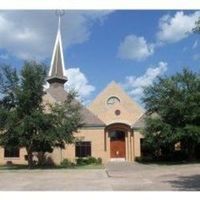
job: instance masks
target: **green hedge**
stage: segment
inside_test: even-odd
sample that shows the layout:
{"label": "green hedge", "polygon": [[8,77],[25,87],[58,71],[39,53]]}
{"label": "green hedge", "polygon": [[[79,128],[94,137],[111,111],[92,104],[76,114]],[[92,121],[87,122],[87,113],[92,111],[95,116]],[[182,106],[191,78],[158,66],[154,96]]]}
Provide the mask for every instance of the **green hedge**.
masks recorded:
{"label": "green hedge", "polygon": [[75,165],[76,164],[72,162],[67,159],[64,159],[60,164],[61,167],[68,168],[73,168]]}
{"label": "green hedge", "polygon": [[81,158],[77,158],[76,160],[76,164],[78,165],[82,165],[97,164],[102,164],[102,159],[101,158],[97,158],[90,156],[89,157]]}

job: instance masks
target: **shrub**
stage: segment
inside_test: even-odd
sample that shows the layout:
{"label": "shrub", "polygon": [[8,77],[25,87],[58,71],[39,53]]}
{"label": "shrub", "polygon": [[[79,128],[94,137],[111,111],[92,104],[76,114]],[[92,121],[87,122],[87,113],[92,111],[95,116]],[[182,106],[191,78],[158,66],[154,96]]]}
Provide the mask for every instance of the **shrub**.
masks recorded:
{"label": "shrub", "polygon": [[97,160],[97,164],[102,164],[102,158],[98,157]]}
{"label": "shrub", "polygon": [[87,157],[87,163],[90,164],[97,163],[97,159],[95,157],[89,156],[91,157]]}
{"label": "shrub", "polygon": [[89,157],[81,158],[77,158],[76,160],[76,164],[78,165],[82,165],[97,164],[102,164],[102,159],[101,158],[97,158],[90,156]]}
{"label": "shrub", "polygon": [[135,161],[141,163],[147,163],[145,162],[149,163],[147,162],[152,162],[153,160],[151,156],[143,156],[141,157],[135,157]]}
{"label": "shrub", "polygon": [[175,151],[173,152],[167,156],[165,158],[166,161],[174,161],[172,162],[177,161],[183,161],[187,160],[187,153],[184,151]]}
{"label": "shrub", "polygon": [[54,167],[55,165],[55,164],[52,158],[51,157],[46,155],[42,153],[43,154],[38,154],[37,157],[38,160],[33,160],[33,164],[34,166],[43,167],[48,167],[46,168],[50,167]]}
{"label": "shrub", "polygon": [[66,168],[74,167],[75,165],[75,164],[67,159],[63,159],[63,161],[61,161],[60,166]]}
{"label": "shrub", "polygon": [[84,158],[77,158],[76,160],[76,164],[79,165],[86,165],[87,164]]}

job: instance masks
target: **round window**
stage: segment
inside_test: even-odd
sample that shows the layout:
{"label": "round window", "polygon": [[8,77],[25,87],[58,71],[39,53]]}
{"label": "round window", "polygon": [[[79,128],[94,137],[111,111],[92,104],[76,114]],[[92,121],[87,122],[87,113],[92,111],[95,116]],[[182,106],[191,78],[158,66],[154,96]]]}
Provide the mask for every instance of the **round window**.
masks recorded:
{"label": "round window", "polygon": [[121,114],[121,111],[120,110],[116,110],[115,112],[115,116],[116,114],[117,116]]}

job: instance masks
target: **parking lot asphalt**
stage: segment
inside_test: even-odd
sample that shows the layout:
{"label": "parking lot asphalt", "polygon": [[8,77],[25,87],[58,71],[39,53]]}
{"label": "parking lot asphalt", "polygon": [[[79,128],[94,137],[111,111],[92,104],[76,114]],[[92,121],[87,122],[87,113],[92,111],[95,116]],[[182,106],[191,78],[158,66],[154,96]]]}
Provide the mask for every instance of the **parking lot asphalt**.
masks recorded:
{"label": "parking lot asphalt", "polygon": [[121,162],[111,162],[105,165],[105,169],[72,169],[38,170],[0,170],[0,190],[3,191],[200,191],[200,164],[163,165],[148,164],[147,165],[135,163]]}

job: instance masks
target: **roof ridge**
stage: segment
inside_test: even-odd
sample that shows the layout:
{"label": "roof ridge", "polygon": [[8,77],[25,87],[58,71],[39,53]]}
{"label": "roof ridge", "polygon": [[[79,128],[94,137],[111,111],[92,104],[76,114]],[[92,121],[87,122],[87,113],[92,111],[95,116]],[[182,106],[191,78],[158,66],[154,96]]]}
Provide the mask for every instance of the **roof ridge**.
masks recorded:
{"label": "roof ridge", "polygon": [[86,107],[85,106],[81,104],[85,110],[86,110],[95,117],[103,124],[105,125],[105,123],[94,113]]}
{"label": "roof ridge", "polygon": [[[80,103],[81,107],[81,114],[83,114],[83,123],[85,119],[85,124],[88,125],[97,125],[104,126],[105,124],[96,114],[91,111],[79,101],[77,99],[73,100],[78,103]],[[46,90],[47,94],[48,92],[56,101],[60,101],[62,102],[66,100],[67,98],[68,92],[64,90],[65,89],[60,87],[59,90],[56,88],[51,87]]]}

